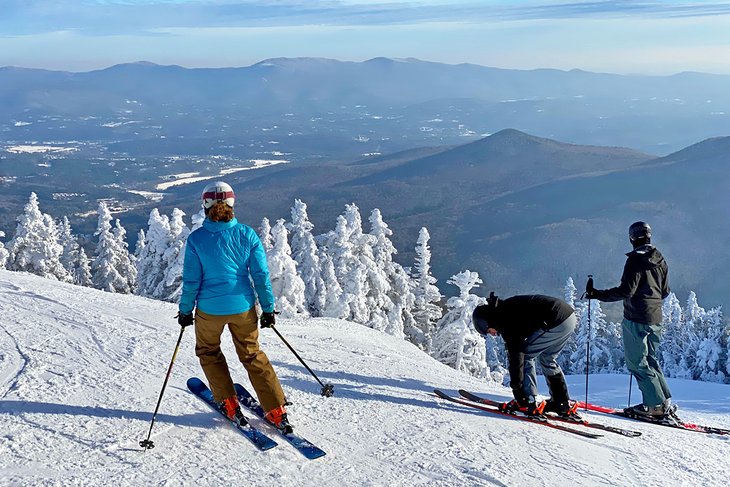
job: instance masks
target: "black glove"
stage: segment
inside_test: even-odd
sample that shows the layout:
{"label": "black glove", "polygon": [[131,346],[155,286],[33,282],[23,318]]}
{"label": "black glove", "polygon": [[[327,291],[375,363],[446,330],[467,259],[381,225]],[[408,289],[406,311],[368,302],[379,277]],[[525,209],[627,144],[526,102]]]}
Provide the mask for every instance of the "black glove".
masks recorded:
{"label": "black glove", "polygon": [[587,298],[591,299],[596,295],[593,283],[593,278],[589,277],[587,282],[586,285],[586,289],[585,293]]}
{"label": "black glove", "polygon": [[192,313],[185,313],[179,312],[177,316],[179,325],[184,328],[186,327],[194,324],[194,320],[193,315]]}
{"label": "black glove", "polygon": [[261,316],[260,317],[260,324],[261,328],[268,328],[272,327],[275,323],[275,313],[273,312],[262,312]]}

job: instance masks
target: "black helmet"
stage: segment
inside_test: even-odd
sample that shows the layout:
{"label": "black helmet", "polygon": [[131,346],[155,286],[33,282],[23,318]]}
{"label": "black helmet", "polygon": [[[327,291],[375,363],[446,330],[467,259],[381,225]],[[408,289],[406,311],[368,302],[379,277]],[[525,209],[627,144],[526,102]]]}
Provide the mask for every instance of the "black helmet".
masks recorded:
{"label": "black helmet", "polygon": [[491,292],[486,304],[480,305],[475,308],[472,314],[472,319],[475,330],[482,335],[488,335],[488,328],[495,328],[489,324],[494,316],[498,302],[498,298]]}
{"label": "black helmet", "polygon": [[475,330],[481,335],[488,335],[488,327],[489,329],[488,319],[490,312],[488,305],[478,305],[474,310],[472,315],[472,319]]}
{"label": "black helmet", "polygon": [[647,223],[642,221],[639,221],[632,224],[629,228],[628,232],[630,241],[633,243],[649,243],[651,236],[651,227]]}

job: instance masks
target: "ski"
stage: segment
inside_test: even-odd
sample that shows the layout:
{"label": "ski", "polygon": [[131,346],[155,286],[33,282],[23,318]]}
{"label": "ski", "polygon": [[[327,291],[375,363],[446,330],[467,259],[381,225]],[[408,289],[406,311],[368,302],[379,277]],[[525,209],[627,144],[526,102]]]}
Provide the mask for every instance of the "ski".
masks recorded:
{"label": "ski", "polygon": [[[316,459],[326,455],[327,453],[296,433],[291,433],[285,434],[277,429],[277,432],[288,442],[303,455],[310,460]],[[265,413],[256,399],[240,384],[234,384],[235,389],[240,403],[251,411],[260,418],[264,419]]]}
{"label": "ski", "polygon": [[584,403],[579,401],[578,408],[586,409],[592,411],[621,417],[639,421],[650,424],[653,424],[691,431],[709,434],[730,435],[730,429],[727,429],[700,425],[683,421],[678,417],[674,411],[670,415],[673,421],[654,420],[627,414],[624,410]]}
{"label": "ski", "polygon": [[[642,433],[638,431],[629,430],[589,421],[579,416],[573,419],[547,413],[549,414],[545,415],[551,420],[555,420],[566,423],[581,425],[586,427],[614,433],[629,437],[639,437]],[[485,404],[490,406],[499,407],[500,403],[496,401],[476,395],[467,391],[459,389],[459,392],[464,398],[481,404]]]}
{"label": "ski", "polygon": [[244,425],[240,425],[230,420],[219,408],[213,397],[212,393],[205,383],[199,379],[194,377],[187,380],[187,388],[195,395],[233,424],[236,429],[247,438],[261,451],[266,451],[278,445],[275,441],[249,424]]}
{"label": "ski", "polygon": [[500,415],[519,420],[537,424],[584,437],[593,439],[602,437],[602,435],[571,428],[560,424],[554,423],[545,418],[535,418],[508,412],[501,411],[498,409],[490,406],[479,404],[453,397],[435,388],[434,394],[442,399],[490,413]]}

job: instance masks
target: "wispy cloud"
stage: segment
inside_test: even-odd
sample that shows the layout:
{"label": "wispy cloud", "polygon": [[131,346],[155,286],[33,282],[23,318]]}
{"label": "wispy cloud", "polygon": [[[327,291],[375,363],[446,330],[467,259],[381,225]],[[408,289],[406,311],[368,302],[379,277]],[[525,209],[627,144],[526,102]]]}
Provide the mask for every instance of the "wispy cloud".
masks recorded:
{"label": "wispy cloud", "polygon": [[57,31],[72,31],[89,35],[108,35],[153,33],[156,29],[235,27],[270,27],[316,25],[347,26],[415,24],[435,22],[461,22],[465,23],[582,18],[613,18],[642,16],[653,18],[668,18],[730,15],[730,2],[706,1],[702,2],[648,1],[620,0],[615,1],[561,2],[477,0],[387,1],[372,2],[356,1],[282,0],[278,1],[240,0],[3,0],[0,5],[0,35],[27,35]]}

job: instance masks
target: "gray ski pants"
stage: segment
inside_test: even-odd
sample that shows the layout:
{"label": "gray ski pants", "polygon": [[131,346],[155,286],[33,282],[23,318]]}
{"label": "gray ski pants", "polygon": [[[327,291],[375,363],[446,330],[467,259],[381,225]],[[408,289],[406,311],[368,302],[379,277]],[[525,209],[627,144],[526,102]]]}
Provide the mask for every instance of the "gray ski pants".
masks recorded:
{"label": "gray ski pants", "polygon": [[560,353],[577,326],[576,314],[571,314],[568,318],[554,328],[547,330],[540,329],[533,333],[527,340],[527,345],[525,349],[524,374],[524,390],[527,396],[534,399],[538,392],[536,372],[536,358],[539,362],[544,376],[551,376],[563,372],[555,359]]}

